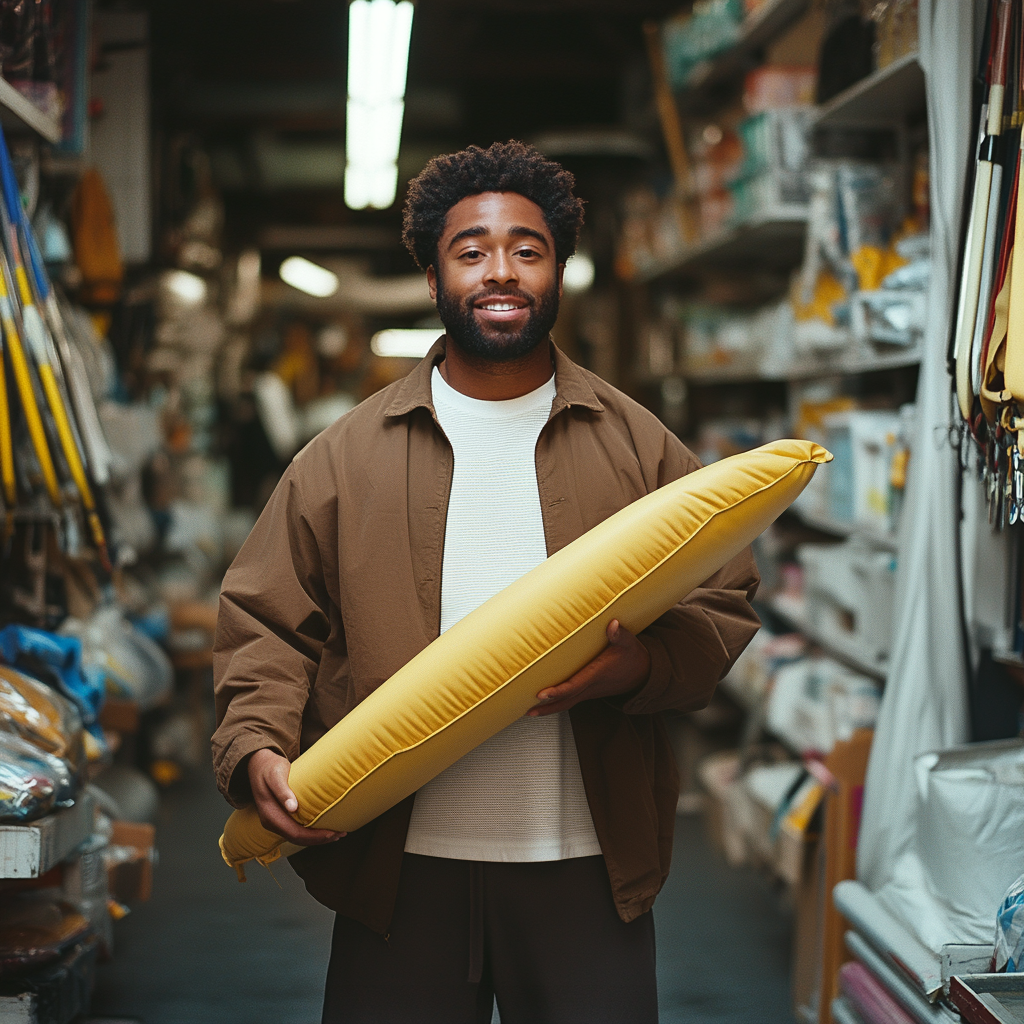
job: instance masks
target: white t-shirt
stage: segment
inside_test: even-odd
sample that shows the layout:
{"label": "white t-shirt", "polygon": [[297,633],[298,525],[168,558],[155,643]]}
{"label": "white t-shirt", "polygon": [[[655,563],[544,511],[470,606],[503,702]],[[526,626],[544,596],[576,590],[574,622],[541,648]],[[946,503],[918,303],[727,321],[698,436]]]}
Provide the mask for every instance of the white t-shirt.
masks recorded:
{"label": "white t-shirt", "polygon": [[[568,713],[531,718],[525,716],[469,753],[417,792],[405,848],[407,852],[454,859],[527,862],[590,856],[601,852],[586,799]],[[527,395],[507,401],[484,401],[467,397],[449,386],[435,367],[432,376],[433,403],[440,424],[454,451],[454,471],[447,517],[441,588],[441,633],[548,557],[536,474],[535,447],[555,397],[554,379]]]}

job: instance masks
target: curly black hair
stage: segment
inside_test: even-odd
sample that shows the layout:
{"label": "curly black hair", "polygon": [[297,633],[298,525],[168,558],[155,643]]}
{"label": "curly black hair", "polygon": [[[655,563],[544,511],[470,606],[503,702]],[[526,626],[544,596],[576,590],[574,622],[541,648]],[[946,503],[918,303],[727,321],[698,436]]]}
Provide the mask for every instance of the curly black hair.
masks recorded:
{"label": "curly black hair", "polygon": [[448,211],[464,198],[487,192],[515,192],[539,205],[554,240],[557,263],[563,263],[574,254],[583,220],[583,202],[573,194],[574,176],[556,162],[548,160],[533,147],[513,140],[493,143],[487,150],[474,145],[460,152],[434,157],[416,178],[410,181],[403,216],[403,241],[422,270],[435,263],[438,243],[444,229]]}

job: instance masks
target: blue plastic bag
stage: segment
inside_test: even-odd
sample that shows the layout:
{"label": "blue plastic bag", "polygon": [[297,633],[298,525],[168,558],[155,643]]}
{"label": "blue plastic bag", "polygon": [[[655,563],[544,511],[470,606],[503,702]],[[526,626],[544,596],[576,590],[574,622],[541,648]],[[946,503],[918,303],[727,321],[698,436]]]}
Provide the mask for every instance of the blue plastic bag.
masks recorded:
{"label": "blue plastic bag", "polygon": [[76,705],[84,723],[95,736],[97,728],[97,717],[105,696],[102,675],[83,668],[81,643],[77,638],[62,636],[42,630],[20,625],[10,625],[0,630],[0,660],[54,687]]}
{"label": "blue plastic bag", "polygon": [[997,912],[994,951],[995,968],[997,972],[1018,972],[1024,970],[1024,874],[1010,886]]}

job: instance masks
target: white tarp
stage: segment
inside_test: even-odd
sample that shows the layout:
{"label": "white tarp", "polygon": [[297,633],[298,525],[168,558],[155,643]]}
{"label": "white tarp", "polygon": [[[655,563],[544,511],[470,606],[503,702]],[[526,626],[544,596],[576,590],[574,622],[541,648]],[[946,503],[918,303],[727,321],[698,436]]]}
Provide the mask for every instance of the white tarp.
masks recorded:
{"label": "white tarp", "polygon": [[917,395],[918,427],[901,527],[894,646],[868,770],[858,855],[858,876],[872,891],[890,881],[896,861],[914,839],[916,791],[913,763],[918,754],[963,743],[968,737],[966,674],[961,638],[956,551],[958,470],[956,453],[950,443],[951,386],[945,363],[954,294],[961,207],[967,163],[971,149],[971,82],[974,71],[975,5],[961,0],[919,0],[919,49],[927,86],[931,175],[931,242],[933,262],[924,350]]}

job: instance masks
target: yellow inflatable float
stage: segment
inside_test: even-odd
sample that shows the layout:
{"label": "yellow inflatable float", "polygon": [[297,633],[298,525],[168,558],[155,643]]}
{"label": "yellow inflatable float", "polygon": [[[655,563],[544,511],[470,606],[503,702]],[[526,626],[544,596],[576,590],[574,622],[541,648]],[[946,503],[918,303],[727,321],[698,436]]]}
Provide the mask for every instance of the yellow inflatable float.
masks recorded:
{"label": "yellow inflatable float", "polygon": [[[536,693],[571,676],[606,647],[606,626],[614,618],[638,634],[741,551],[785,510],[809,482],[817,465],[833,458],[824,448],[806,441],[784,440],[717,462],[664,486],[619,511],[500,592],[439,637],[376,690],[292,763],[288,782],[300,805],[295,817],[301,824],[349,832],[357,829],[409,795],[489,737],[508,726],[536,704]],[[225,862],[238,869],[253,858],[264,865],[300,849],[263,828],[253,807],[232,812],[219,843]]]}

